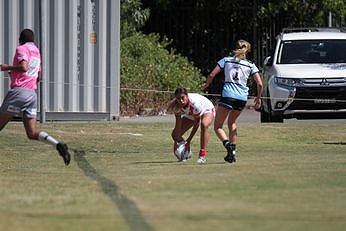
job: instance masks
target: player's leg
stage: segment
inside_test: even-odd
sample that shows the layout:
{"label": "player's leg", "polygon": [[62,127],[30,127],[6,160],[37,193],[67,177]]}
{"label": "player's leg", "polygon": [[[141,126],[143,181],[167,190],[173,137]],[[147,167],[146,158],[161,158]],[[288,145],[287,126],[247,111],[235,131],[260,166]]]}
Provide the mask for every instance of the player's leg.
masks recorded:
{"label": "player's leg", "polygon": [[239,116],[241,112],[241,111],[236,110],[232,110],[229,114],[228,119],[229,137],[232,144],[236,144],[237,142],[237,128],[236,121]]}
{"label": "player's leg", "polygon": [[67,145],[63,143],[58,141],[46,133],[37,129],[37,123],[36,119],[37,111],[37,96],[35,91],[28,89],[19,88],[16,95],[14,97],[20,107],[22,112],[23,122],[26,132],[28,138],[31,139],[38,140],[51,145],[56,148],[60,155],[63,159],[65,164],[68,165],[70,162],[70,156]]}
{"label": "player's leg", "polygon": [[214,114],[212,113],[206,113],[201,116],[201,128],[200,145],[199,158],[197,162],[200,163],[205,163],[206,161],[207,150],[206,148],[208,144],[209,138],[209,129],[214,119]]}
{"label": "player's leg", "polygon": [[0,112],[0,132],[3,129],[12,118],[12,115],[9,114],[4,112]]}
{"label": "player's leg", "polygon": [[224,106],[220,105],[219,105],[217,109],[214,125],[214,130],[220,141],[222,141],[224,147],[226,148],[227,152],[226,156],[224,158],[225,161],[231,163],[235,161],[235,151],[233,151],[233,149],[234,145],[229,141],[229,138],[225,131],[222,129],[223,124],[227,117],[227,115],[229,119],[231,114],[233,110],[231,108],[225,108]]}
{"label": "player's leg", "polygon": [[202,114],[201,123],[201,130],[200,145],[200,149],[206,149],[207,145],[208,145],[209,135],[209,129],[214,119],[214,114],[212,113],[207,113],[203,115]]}
{"label": "player's leg", "polygon": [[236,162],[236,153],[237,133],[237,128],[236,121],[239,116],[241,112],[242,111],[236,110],[232,110],[229,114],[228,119],[228,123],[229,133],[230,143],[229,140],[224,141],[224,146],[225,146],[227,150],[227,154],[224,158],[225,161],[228,162],[233,163],[231,162]]}
{"label": "player's leg", "polygon": [[227,144],[227,148],[228,154],[224,159],[226,161],[231,163],[236,161],[235,155],[236,155],[237,134],[237,128],[236,121],[237,119],[241,113],[241,111],[245,108],[247,101],[239,100],[231,100],[231,104],[233,109],[229,115],[228,120],[229,135],[230,141],[230,145]]}
{"label": "player's leg", "polygon": [[59,153],[59,154],[63,159],[65,164],[68,165],[70,162],[70,155],[68,151],[68,146],[65,144],[56,140],[56,139],[49,135],[45,132],[44,131],[40,131],[37,129],[37,125],[36,118],[23,118],[23,122],[26,132],[27,136],[29,139],[38,140],[45,143],[50,145],[56,148]]}
{"label": "player's leg", "polygon": [[216,134],[220,141],[228,140],[228,136],[227,135],[223,129],[223,125],[227,117],[230,110],[224,107],[219,105],[216,111],[216,114],[214,122],[214,130]]}
{"label": "player's leg", "polygon": [[12,106],[13,101],[12,98],[14,97],[12,91],[14,90],[9,90],[6,95],[4,99],[0,108],[0,132],[7,124],[16,114],[20,110]]}
{"label": "player's leg", "polygon": [[[27,137],[30,139],[37,140],[39,140],[39,131],[37,129],[37,125],[36,118],[23,118],[23,122]],[[52,144],[55,145],[57,144]]]}

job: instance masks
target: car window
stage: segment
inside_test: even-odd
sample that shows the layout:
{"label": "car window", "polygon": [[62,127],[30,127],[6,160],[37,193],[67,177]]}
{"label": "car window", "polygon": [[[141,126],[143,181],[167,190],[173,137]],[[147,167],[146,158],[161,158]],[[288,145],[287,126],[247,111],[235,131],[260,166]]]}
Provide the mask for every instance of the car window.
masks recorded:
{"label": "car window", "polygon": [[291,41],[283,41],[280,46],[277,62],[279,64],[299,64],[322,63],[346,63],[346,40],[293,40]]}

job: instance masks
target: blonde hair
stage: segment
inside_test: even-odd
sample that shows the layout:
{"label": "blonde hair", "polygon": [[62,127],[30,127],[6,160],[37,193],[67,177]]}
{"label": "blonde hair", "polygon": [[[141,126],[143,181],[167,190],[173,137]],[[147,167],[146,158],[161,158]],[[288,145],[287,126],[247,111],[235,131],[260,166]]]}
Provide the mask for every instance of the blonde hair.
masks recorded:
{"label": "blonde hair", "polygon": [[235,49],[233,52],[236,58],[241,59],[246,59],[246,55],[251,51],[251,44],[245,40],[239,40],[236,42]]}

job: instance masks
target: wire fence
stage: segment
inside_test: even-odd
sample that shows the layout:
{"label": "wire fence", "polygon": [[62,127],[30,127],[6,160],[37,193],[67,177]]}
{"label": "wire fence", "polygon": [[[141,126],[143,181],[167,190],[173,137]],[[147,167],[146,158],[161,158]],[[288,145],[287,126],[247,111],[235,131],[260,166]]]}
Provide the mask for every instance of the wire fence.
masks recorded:
{"label": "wire fence", "polygon": [[[166,114],[167,112],[168,103],[174,98],[174,90],[167,90],[145,89],[140,88],[120,87],[120,109],[121,115],[125,116],[142,115],[157,115]],[[262,100],[272,100],[285,102],[290,100],[298,102],[301,101],[315,103],[342,104],[346,104],[346,99],[325,99],[322,97],[310,98],[290,97],[286,98],[274,97],[261,97]],[[77,84],[69,82],[58,82],[50,81],[47,85],[60,85],[73,87],[80,88],[78,87],[89,88],[97,88],[105,90],[113,88],[105,85],[95,85]],[[210,93],[199,91],[192,91],[189,93],[197,93],[205,96],[213,101],[217,98],[221,97],[221,94],[214,93]],[[9,79],[8,74],[3,77],[5,79]],[[254,96],[249,96],[248,99],[254,98]]]}

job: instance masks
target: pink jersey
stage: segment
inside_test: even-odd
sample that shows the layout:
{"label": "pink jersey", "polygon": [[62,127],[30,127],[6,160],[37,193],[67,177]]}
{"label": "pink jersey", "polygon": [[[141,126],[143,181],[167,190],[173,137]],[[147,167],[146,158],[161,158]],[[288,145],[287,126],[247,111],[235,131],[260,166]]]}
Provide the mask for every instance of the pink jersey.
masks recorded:
{"label": "pink jersey", "polygon": [[201,116],[202,115],[206,113],[215,113],[214,105],[212,103],[209,99],[199,94],[195,93],[188,93],[189,103],[189,105],[185,108],[183,110],[183,116],[193,120],[194,116],[197,115]]}
{"label": "pink jersey", "polygon": [[34,43],[28,42],[24,44],[17,47],[16,50],[15,55],[13,59],[13,65],[19,65],[23,61],[28,62],[29,66],[27,72],[23,72],[13,71],[11,73],[11,88],[19,87],[27,88],[35,90],[37,86],[38,73],[41,72],[41,58],[39,50]]}

